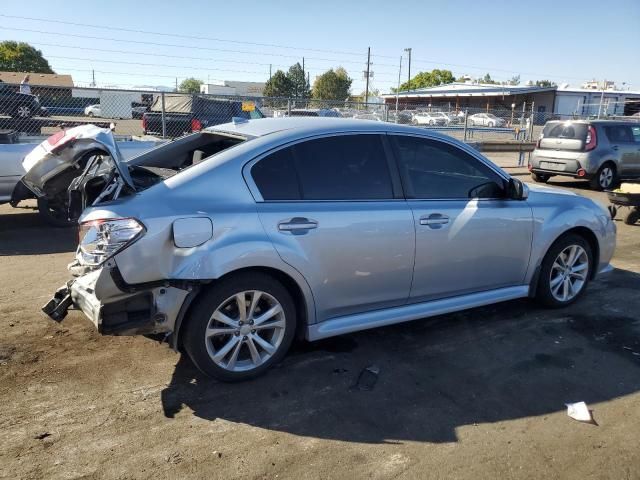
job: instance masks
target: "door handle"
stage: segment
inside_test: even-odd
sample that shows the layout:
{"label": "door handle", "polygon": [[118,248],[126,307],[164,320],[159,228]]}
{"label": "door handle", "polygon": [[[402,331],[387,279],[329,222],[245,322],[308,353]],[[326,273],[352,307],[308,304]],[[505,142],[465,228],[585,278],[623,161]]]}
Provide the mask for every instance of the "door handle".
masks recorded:
{"label": "door handle", "polygon": [[318,222],[314,220],[302,217],[296,217],[289,220],[282,221],[278,223],[278,230],[286,232],[287,231],[303,231],[318,228]]}
{"label": "door handle", "polygon": [[438,213],[432,213],[434,214],[425,215],[420,218],[420,224],[429,226],[432,228],[440,228],[445,225],[449,223],[449,217],[445,215]]}

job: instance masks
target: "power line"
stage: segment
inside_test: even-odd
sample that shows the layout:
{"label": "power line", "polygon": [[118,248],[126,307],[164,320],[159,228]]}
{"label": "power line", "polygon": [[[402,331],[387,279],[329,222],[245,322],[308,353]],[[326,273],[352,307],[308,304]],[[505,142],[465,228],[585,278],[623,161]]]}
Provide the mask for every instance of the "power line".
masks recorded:
{"label": "power line", "polygon": [[[116,38],[54,32],[42,30],[38,30],[9,27],[3,27],[5,30],[20,31],[41,34],[78,38],[98,40],[119,42],[140,44],[154,46],[182,48],[198,50],[215,51],[229,53],[243,54],[263,56],[276,56],[286,58],[290,58],[299,59],[299,56],[275,53],[269,52],[270,53],[241,50],[224,49],[209,47],[153,42],[138,40],[131,40]],[[340,60],[314,57],[305,57],[317,61],[323,61],[341,64],[352,64],[361,65],[361,62]],[[393,65],[386,65],[393,67]]]}
{"label": "power line", "polygon": [[[0,14],[1,17],[59,24],[108,30],[113,31],[120,31],[132,33],[136,33],[197,40],[215,41],[219,42],[276,48],[311,51],[322,53],[329,53],[343,55],[361,56],[361,53],[344,51],[299,47],[284,45],[225,39],[220,38],[172,33],[134,29],[119,27],[80,23],[44,18]],[[386,57],[390,59],[395,57]],[[377,56],[383,57],[381,54]]]}

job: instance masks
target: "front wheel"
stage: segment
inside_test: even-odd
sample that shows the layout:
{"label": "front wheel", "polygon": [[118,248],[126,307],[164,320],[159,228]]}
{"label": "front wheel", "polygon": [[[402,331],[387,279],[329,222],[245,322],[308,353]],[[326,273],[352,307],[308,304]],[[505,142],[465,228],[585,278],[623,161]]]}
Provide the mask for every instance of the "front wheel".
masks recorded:
{"label": "front wheel", "polygon": [[30,107],[26,105],[21,105],[16,108],[12,115],[14,118],[25,119],[31,118],[33,113]]}
{"label": "front wheel", "polygon": [[188,354],[196,366],[206,375],[228,382],[241,381],[258,376],[283,358],[291,345],[296,330],[296,315],[294,303],[287,289],[275,279],[262,273],[245,273],[223,280],[203,295],[194,307],[187,324],[183,343]]}
{"label": "front wheel", "polygon": [[626,215],[624,219],[624,223],[628,225],[634,225],[639,219],[640,221],[640,211],[637,207],[635,208],[634,208]]}
{"label": "front wheel", "polygon": [[536,297],[544,305],[555,308],[567,306],[576,301],[586,288],[592,271],[593,254],[589,243],[581,236],[573,234],[563,236],[553,244],[544,258],[541,267]]}

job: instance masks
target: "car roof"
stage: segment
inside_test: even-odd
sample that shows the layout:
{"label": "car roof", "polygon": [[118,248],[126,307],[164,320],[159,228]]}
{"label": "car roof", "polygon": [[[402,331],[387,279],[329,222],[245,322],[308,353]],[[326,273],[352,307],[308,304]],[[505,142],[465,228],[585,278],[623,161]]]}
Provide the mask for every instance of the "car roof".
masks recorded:
{"label": "car roof", "polygon": [[[318,133],[363,132],[372,131],[416,133],[425,134],[425,129],[421,128],[387,122],[373,122],[369,120],[333,117],[283,117],[279,118],[269,118],[249,120],[235,123],[227,123],[207,128],[206,131],[214,133],[221,132],[248,137],[261,137],[278,132],[284,133],[288,132],[293,135],[308,133],[314,134]],[[435,132],[429,132],[434,136],[444,136]]]}

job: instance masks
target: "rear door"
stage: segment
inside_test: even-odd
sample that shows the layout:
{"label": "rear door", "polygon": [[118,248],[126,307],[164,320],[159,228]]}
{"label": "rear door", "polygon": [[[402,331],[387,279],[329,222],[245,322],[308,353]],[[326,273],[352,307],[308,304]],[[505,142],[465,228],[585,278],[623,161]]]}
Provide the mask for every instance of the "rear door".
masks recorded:
{"label": "rear door", "polygon": [[402,195],[397,171],[386,153],[385,143],[381,135],[374,133],[341,135],[309,139],[281,149],[250,164],[244,173],[252,189],[259,192],[257,207],[262,223],[282,259],[301,273],[309,284],[314,296],[319,321],[343,315],[405,304],[408,298],[413,270],[415,235],[412,213]]}
{"label": "rear door", "polygon": [[533,227],[532,212],[527,202],[507,198],[505,180],[486,164],[458,147],[439,140],[400,135],[390,135],[397,157],[404,190],[413,213],[416,231],[416,254],[414,275],[410,298],[411,302],[426,301],[523,284],[529,263]]}
{"label": "rear door", "polygon": [[625,125],[612,125],[603,127],[611,148],[615,153],[619,160],[618,167],[618,173],[623,176],[635,176],[640,174],[640,144],[636,143],[631,126]]}

